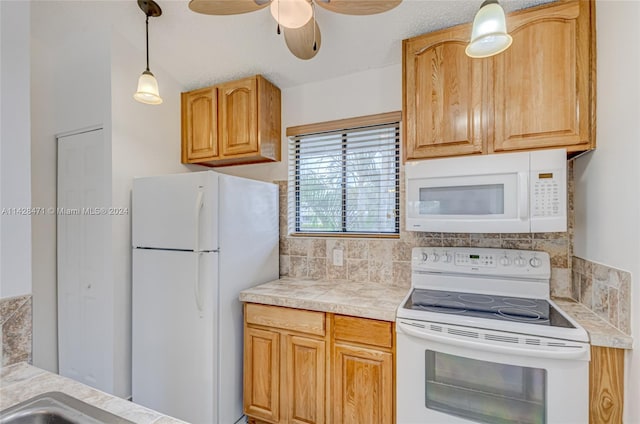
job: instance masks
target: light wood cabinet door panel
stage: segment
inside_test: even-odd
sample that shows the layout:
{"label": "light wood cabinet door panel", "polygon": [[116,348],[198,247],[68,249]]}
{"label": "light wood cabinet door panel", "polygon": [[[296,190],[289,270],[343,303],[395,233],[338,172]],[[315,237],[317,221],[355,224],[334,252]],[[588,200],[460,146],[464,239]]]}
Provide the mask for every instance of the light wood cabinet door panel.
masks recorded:
{"label": "light wood cabinet door panel", "polygon": [[258,146],[257,127],[258,120],[257,113],[257,79],[255,77],[218,85],[219,95],[219,109],[220,125],[219,132],[221,155],[222,157],[257,153],[259,150]]}
{"label": "light wood cabinet door panel", "polygon": [[188,92],[182,93],[182,162],[199,164],[212,167],[265,162],[280,161],[281,155],[281,94],[278,88],[260,75]]}
{"label": "light wood cabinet door panel", "polygon": [[[589,144],[590,132],[589,38],[582,33],[583,20],[578,19],[581,14],[589,14],[588,2],[571,2],[512,15],[508,22],[513,40],[512,47],[494,58],[494,137],[493,144],[495,151],[501,151],[569,146],[583,145]],[[587,3],[587,9],[581,7],[580,3]]]}
{"label": "light wood cabinet door panel", "polygon": [[256,304],[247,304],[245,308],[245,319],[248,324],[258,325],[294,331],[321,336],[325,336],[325,314],[321,312],[304,310],[277,306]]}
{"label": "light wood cabinet door panel", "polygon": [[278,332],[252,328],[245,326],[244,341],[244,412],[254,417],[272,422],[279,422],[280,418],[280,336]]}
{"label": "light wood cabinet door panel", "polygon": [[217,158],[219,154],[218,149],[217,101],[217,90],[213,86],[208,88],[197,90],[191,92],[183,93],[181,97],[182,103],[182,163],[194,163],[201,159]]}
{"label": "light wood cabinet door panel", "polygon": [[333,349],[332,401],[333,417],[333,423],[338,424],[387,424],[393,422],[393,358],[391,353],[377,350],[336,343]]}
{"label": "light wood cabinet door panel", "polygon": [[590,375],[590,401],[589,424],[602,424],[606,423],[615,424],[622,424],[624,391],[624,350],[620,349],[595,346],[591,346]]}
{"label": "light wood cabinet door panel", "polygon": [[466,25],[403,41],[404,71],[404,99],[405,159],[414,159],[479,153],[483,152],[483,90],[485,75],[486,61],[469,58],[464,52],[470,32],[470,26]]}
{"label": "light wood cabinet door panel", "polygon": [[339,315],[335,315],[333,324],[334,332],[334,339],[344,341],[365,344],[387,348],[393,347],[393,332],[392,323],[371,319]]}
{"label": "light wood cabinet door panel", "polygon": [[325,361],[325,341],[302,337],[289,335],[286,338],[286,375],[285,379],[287,391],[287,414],[288,418],[286,422],[300,424],[325,423]]}

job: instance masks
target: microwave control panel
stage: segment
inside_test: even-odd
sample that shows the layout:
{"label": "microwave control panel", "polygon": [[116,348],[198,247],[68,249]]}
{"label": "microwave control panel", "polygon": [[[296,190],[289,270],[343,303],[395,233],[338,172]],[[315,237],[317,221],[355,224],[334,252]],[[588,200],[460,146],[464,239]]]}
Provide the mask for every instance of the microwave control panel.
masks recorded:
{"label": "microwave control panel", "polygon": [[535,217],[551,217],[561,215],[562,198],[564,191],[560,185],[561,177],[560,179],[561,170],[554,171],[540,171],[531,173],[532,205],[532,215]]}

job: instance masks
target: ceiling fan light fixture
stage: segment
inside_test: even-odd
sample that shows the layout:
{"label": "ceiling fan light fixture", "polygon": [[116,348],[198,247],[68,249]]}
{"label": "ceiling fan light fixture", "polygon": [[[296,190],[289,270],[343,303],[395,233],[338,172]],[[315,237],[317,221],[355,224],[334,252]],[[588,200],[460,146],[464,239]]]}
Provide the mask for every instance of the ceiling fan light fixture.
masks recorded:
{"label": "ceiling fan light fixture", "polygon": [[302,27],[309,22],[313,14],[311,3],[307,0],[272,0],[270,7],[270,10],[273,17],[281,26],[294,29]]}
{"label": "ceiling fan light fixture", "polygon": [[497,0],[485,0],[482,4],[474,19],[472,29],[471,40],[465,50],[466,54],[470,57],[475,58],[480,58],[489,57],[500,53],[506,50],[512,44],[512,37],[507,33],[505,16],[504,11]]}

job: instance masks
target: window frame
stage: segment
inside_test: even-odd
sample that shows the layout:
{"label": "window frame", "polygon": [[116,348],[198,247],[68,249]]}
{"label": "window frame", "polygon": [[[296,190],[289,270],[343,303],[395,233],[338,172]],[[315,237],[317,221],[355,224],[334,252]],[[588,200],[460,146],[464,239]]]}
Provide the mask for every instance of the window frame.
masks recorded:
{"label": "window frame", "polygon": [[[295,137],[310,136],[330,132],[338,132],[343,131],[341,135],[342,160],[341,203],[342,214],[341,219],[341,231],[308,232],[300,231],[300,192],[294,188],[298,186],[300,175],[300,151],[289,152],[289,158],[295,160],[294,164],[289,164],[287,173],[289,186],[287,197],[289,204],[287,210],[287,236],[298,237],[393,238],[400,238],[400,190],[401,154],[400,149],[401,143],[400,139],[401,135],[402,115],[400,111],[385,113],[318,123],[286,128],[286,135],[289,140],[289,149],[295,144]],[[395,173],[396,177],[395,186],[395,232],[363,232],[347,231],[347,188],[346,175],[348,166],[347,155],[347,141],[349,133],[365,130],[369,127],[396,124],[396,132]],[[295,167],[295,181],[292,188],[290,177],[292,165]]]}

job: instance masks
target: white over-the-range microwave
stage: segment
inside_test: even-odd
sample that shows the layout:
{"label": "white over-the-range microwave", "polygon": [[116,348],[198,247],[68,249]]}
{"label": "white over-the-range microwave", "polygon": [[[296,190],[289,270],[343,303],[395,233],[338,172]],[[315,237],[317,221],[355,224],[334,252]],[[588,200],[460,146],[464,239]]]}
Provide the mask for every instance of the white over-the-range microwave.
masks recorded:
{"label": "white over-the-range microwave", "polygon": [[567,228],[567,196],[566,153],[564,149],[535,151],[427,160],[406,163],[406,226],[408,231],[470,233],[513,233],[564,232]]}

